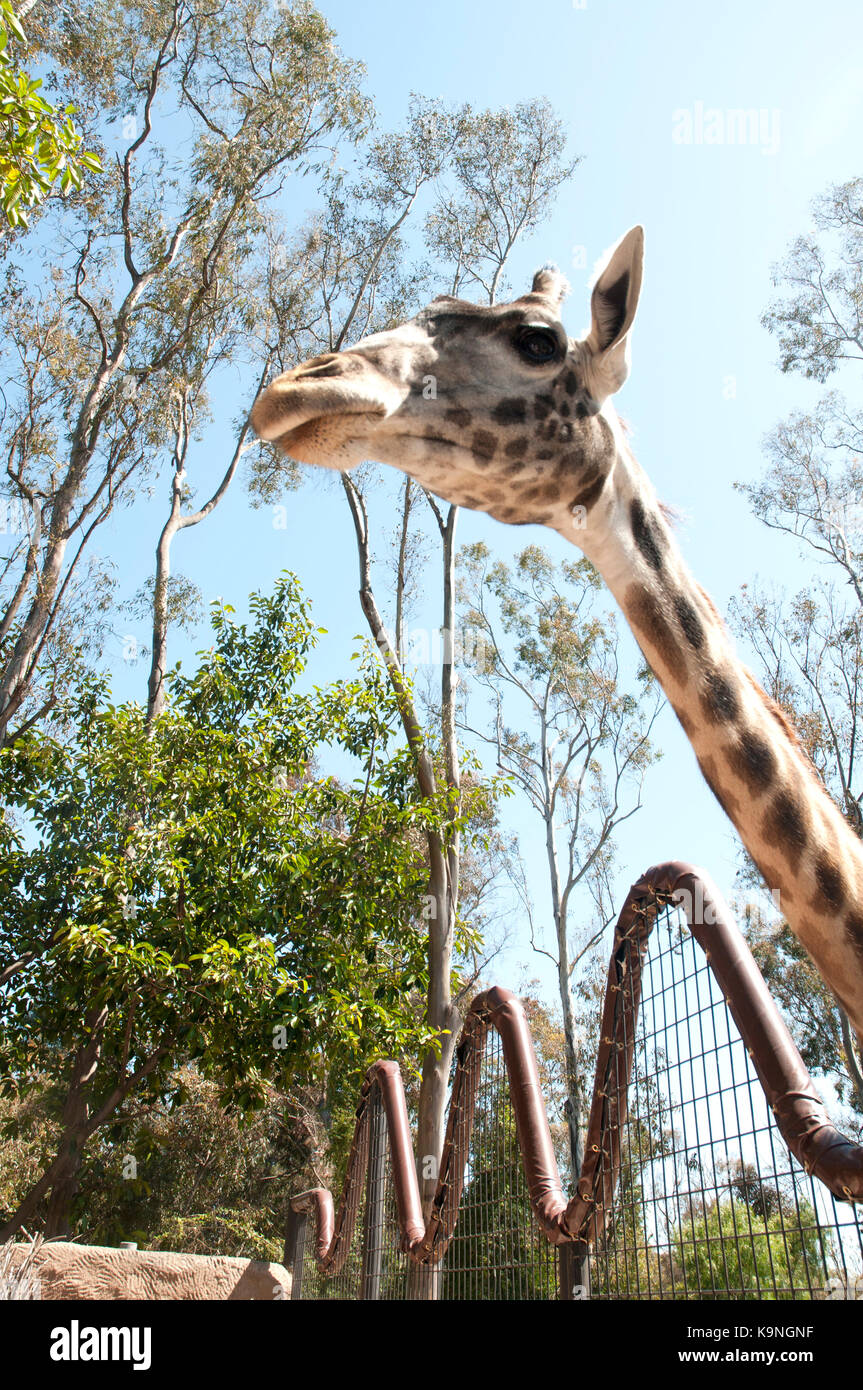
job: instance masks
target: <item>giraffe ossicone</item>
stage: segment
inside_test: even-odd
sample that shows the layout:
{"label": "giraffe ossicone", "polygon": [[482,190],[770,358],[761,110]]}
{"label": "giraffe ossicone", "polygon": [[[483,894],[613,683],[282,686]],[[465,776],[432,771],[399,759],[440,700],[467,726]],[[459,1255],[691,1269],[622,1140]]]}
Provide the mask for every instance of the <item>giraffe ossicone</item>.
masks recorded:
{"label": "giraffe ossicone", "polygon": [[[581,340],[568,337],[559,316],[567,282],[552,265],[539,269],[529,292],[507,305],[481,306],[442,295],[406,324],[299,365],[275,379],[258,398],[251,416],[257,434],[300,462],[347,471],[368,458],[391,464],[446,501],[488,513],[505,524],[544,523],[581,548],[603,576],[678,716],[707,781],[736,828],[799,939],[863,1037],[863,846],[823,788],[783,716],[742,665],[716,608],[691,575],[649,480],[634,458],[611,401],[629,373],[631,333],[642,284],[643,231],[636,226],[613,248],[592,286],[590,331]],[[436,390],[423,389],[431,376]]]}

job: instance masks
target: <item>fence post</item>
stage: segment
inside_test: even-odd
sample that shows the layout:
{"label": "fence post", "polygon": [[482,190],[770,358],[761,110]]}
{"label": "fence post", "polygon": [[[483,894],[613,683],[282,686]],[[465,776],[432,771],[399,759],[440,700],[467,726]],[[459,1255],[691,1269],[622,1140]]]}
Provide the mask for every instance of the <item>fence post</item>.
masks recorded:
{"label": "fence post", "polygon": [[375,1084],[370,1098],[369,1141],[360,1297],[364,1301],[379,1301],[382,1269],[384,1214],[384,1188],[386,1145],[386,1124],[380,1088]]}
{"label": "fence post", "polygon": [[302,1286],[305,1243],[308,1219],[308,1214],[304,1211],[296,1211],[289,1205],[285,1240],[284,1263],[292,1278],[291,1301],[302,1299]]}
{"label": "fence post", "polygon": [[589,1246],[585,1240],[577,1240],[558,1247],[558,1270],[559,1292],[558,1296],[560,1301],[582,1301],[590,1298],[590,1277]]}

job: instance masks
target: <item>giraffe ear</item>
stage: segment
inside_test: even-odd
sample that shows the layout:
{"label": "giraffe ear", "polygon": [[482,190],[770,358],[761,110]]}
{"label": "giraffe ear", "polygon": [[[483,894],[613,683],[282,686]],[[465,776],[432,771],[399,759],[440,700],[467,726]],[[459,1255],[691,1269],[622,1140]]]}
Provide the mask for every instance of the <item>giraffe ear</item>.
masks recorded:
{"label": "giraffe ear", "polygon": [[594,372],[607,395],[620,388],[629,373],[629,334],[635,315],[642,283],[644,238],[642,226],[637,226],[628,231],[607,257],[594,283],[591,301],[591,327],[586,344],[595,356]]}

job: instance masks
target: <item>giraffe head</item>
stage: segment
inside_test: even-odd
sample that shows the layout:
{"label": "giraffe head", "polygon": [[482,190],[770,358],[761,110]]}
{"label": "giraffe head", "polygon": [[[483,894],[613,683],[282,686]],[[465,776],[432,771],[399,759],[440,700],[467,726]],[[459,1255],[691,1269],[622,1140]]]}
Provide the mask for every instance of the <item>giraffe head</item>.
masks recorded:
{"label": "giraffe head", "polygon": [[566,532],[602,498],[617,456],[613,410],[606,404],[628,375],[628,345],[642,278],[643,231],[635,226],[613,249],[592,290],[590,331],[581,341],[568,338],[559,315],[567,286],[560,273],[547,267],[537,272],[530,292],[507,305],[479,306],[444,295],[399,328],[366,337],[349,349],[311,359],[275,379],[256,401],[251,417],[256,433],[299,461],[346,471],[369,458],[395,466],[447,501],[486,512],[509,523],[541,522]]}

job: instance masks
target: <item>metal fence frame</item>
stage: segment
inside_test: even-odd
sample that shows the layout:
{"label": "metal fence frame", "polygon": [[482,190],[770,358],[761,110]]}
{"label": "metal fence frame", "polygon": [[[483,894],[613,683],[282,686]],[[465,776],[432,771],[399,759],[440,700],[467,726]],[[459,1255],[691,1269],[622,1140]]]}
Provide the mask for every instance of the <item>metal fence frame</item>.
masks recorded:
{"label": "metal fence frame", "polygon": [[[508,990],[493,988],[473,1000],[458,1042],[443,1156],[428,1223],[423,1221],[405,1094],[397,1062],[375,1062],[365,1077],[339,1207],[325,1188],[297,1195],[290,1204],[284,1261],[294,1276],[294,1298],[304,1297],[305,1269],[315,1269],[316,1296],[376,1299],[384,1297],[446,1298],[446,1257],[457,1228],[489,1035],[497,1034],[507,1078],[527,1202],[537,1230],[557,1252],[559,1298],[568,1299],[592,1296],[605,1296],[597,1283],[597,1256],[612,1229],[627,1131],[645,966],[651,934],[660,913],[671,907],[683,909],[692,936],[702,949],[749,1056],[780,1136],[804,1170],[840,1202],[863,1202],[863,1149],[836,1131],[722,896],[705,874],[683,863],[666,863],[650,870],[631,887],[617,922],[606,987],[583,1166],[573,1195],[568,1201],[560,1181],[529,1028],[519,1001]],[[361,1211],[363,1236],[359,1251],[351,1246]],[[524,1279],[525,1287],[547,1289],[547,1279]],[[314,1230],[314,1252],[309,1251],[310,1223]]]}

